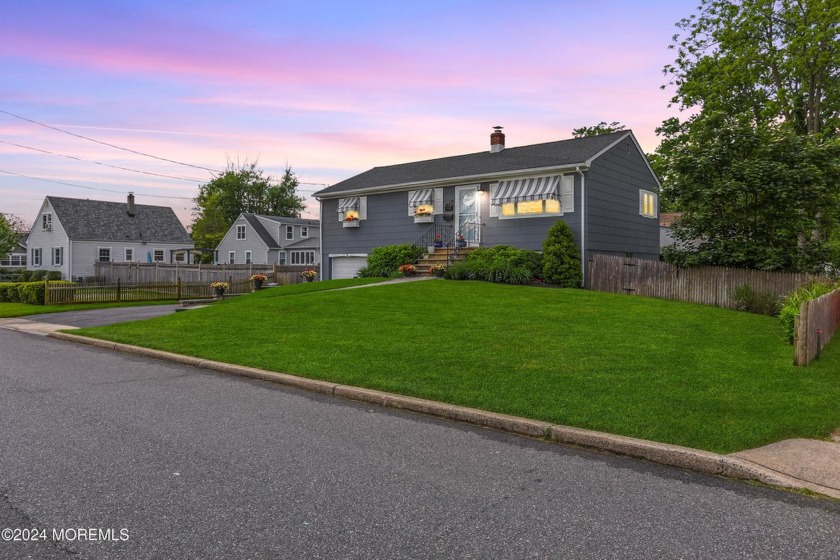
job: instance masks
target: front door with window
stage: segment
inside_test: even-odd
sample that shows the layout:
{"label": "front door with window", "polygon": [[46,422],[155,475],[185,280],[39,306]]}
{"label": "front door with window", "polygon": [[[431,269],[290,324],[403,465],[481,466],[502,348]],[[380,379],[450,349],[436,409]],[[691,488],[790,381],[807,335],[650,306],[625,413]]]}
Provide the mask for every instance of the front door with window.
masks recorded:
{"label": "front door with window", "polygon": [[480,217],[479,212],[480,200],[477,186],[456,187],[456,203],[457,225],[458,235],[463,236],[464,240],[468,246],[478,246],[480,241]]}

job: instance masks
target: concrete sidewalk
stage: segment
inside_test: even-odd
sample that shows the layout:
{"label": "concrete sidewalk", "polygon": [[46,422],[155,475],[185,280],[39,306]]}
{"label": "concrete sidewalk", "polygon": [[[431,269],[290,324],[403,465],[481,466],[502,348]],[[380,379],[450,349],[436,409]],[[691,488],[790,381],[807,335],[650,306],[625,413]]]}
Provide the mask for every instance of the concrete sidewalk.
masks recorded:
{"label": "concrete sidewalk", "polygon": [[148,357],[183,363],[215,371],[274,382],[331,395],[478,425],[527,436],[545,438],[562,443],[582,446],[644,459],[704,473],[757,481],[776,486],[794,489],[806,489],[840,500],[840,442],[798,438],[775,443],[762,447],[724,455],[672,445],[564,426],[415,398],[298,377],[290,375],[189,357],[145,348],[93,339],[55,331],[73,329],[77,327],[14,318],[0,320],[0,327]]}

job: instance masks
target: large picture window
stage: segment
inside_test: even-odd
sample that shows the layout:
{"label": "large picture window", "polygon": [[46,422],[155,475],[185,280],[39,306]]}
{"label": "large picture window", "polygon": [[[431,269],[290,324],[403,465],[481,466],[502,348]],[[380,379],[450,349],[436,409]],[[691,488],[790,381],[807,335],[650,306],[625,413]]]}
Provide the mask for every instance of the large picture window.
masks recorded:
{"label": "large picture window", "polygon": [[490,216],[496,216],[502,218],[509,218],[539,216],[555,216],[574,211],[574,177],[570,175],[555,175],[553,176],[533,177],[501,181],[491,189]]}

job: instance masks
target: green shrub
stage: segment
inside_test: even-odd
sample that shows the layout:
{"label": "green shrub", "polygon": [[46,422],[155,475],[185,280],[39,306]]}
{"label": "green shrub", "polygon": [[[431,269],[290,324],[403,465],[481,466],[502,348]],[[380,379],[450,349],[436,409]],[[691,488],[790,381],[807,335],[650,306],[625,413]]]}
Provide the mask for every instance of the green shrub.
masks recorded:
{"label": "green shrub", "polygon": [[45,279],[47,272],[46,270],[34,270],[30,272],[29,279],[26,281],[31,282],[40,281]]}
{"label": "green shrub", "polygon": [[457,279],[472,279],[503,283],[528,284],[536,277],[541,276],[542,256],[536,251],[519,249],[506,245],[499,245],[494,247],[473,249],[467,256],[464,263],[458,263],[458,267],[454,273],[447,276],[449,278],[462,277]]}
{"label": "green shrub", "polygon": [[20,274],[19,273],[18,281],[21,282],[25,282],[29,281],[31,275],[31,271],[27,270],[22,270]]}
{"label": "green shrub", "polygon": [[45,286],[45,282],[26,282],[18,284],[19,301],[22,303],[38,305],[44,305]]}
{"label": "green shrub", "polygon": [[57,281],[61,280],[63,274],[59,271],[48,271],[45,275],[45,280],[52,281]]}
{"label": "green shrub", "polygon": [[18,283],[0,283],[0,302],[5,303],[15,303],[19,302],[18,289]]}
{"label": "green shrub", "polygon": [[422,248],[407,244],[376,247],[368,257],[367,266],[359,270],[359,277],[387,277],[397,272],[401,265],[409,263],[415,263],[426,251]]}
{"label": "green shrub", "polygon": [[756,292],[750,285],[741,285],[733,292],[733,302],[736,309],[744,311],[772,316],[778,314],[780,306],[780,298],[771,292]]}
{"label": "green shrub", "polygon": [[802,286],[793,292],[786,297],[779,313],[779,318],[782,323],[785,334],[789,343],[793,343],[795,332],[795,317],[800,314],[801,303],[812,300],[840,288],[840,282],[815,282]]}
{"label": "green shrub", "polygon": [[582,281],[581,258],[579,248],[575,242],[571,228],[563,220],[558,220],[550,229],[543,245],[543,266],[542,273],[544,281],[564,287],[581,287]]}
{"label": "green shrub", "polygon": [[465,262],[457,262],[450,265],[446,270],[444,276],[445,278],[455,280],[469,280],[470,268]]}

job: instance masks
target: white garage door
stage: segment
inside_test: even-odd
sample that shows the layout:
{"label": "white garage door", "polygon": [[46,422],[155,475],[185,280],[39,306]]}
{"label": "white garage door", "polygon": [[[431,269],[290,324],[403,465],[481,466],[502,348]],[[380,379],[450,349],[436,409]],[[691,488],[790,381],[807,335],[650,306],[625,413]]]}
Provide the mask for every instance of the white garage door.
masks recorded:
{"label": "white garage door", "polygon": [[331,279],[342,279],[353,278],[359,270],[367,264],[367,257],[351,256],[345,257],[331,257]]}

